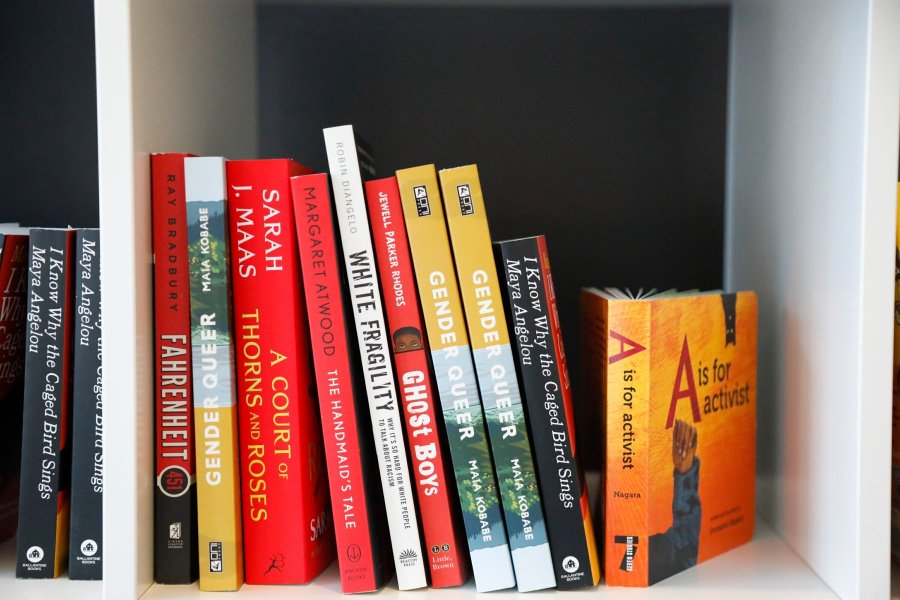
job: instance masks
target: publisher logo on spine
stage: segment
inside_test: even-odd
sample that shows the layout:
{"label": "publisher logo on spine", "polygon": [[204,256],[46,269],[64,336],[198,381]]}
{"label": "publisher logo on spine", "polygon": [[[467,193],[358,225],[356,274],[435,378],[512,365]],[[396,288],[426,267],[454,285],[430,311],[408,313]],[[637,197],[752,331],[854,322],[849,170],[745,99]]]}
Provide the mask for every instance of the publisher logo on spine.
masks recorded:
{"label": "publisher logo on spine", "polygon": [[614,539],[616,544],[625,544],[625,549],[623,557],[619,567],[621,571],[632,572],[634,568],[634,559],[637,552],[637,546],[639,542],[639,536],[620,536],[616,535]]}
{"label": "publisher logo on spine", "polygon": [[564,571],[569,574],[572,574],[578,571],[580,564],[577,558],[573,556],[566,556],[563,560],[561,565]]}
{"label": "publisher logo on spine", "polygon": [[418,562],[418,556],[416,552],[412,549],[406,549],[401,552],[399,556],[399,560],[402,566],[407,567],[414,567]]}
{"label": "publisher logo on spine", "polygon": [[180,540],[182,537],[182,522],[174,522],[169,525],[169,540]]}
{"label": "publisher logo on spine", "polygon": [[457,191],[461,214],[464,216],[474,214],[474,207],[470,192],[470,188],[469,184],[457,185]]}
{"label": "publisher logo on spine", "polygon": [[416,186],[413,188],[416,208],[419,217],[427,216],[431,214],[430,206],[426,188],[425,186]]}
{"label": "publisher logo on spine", "polygon": [[81,543],[80,548],[82,555],[88,557],[92,557],[96,554],[98,550],[98,546],[96,542],[92,539],[86,539]]}
{"label": "publisher logo on spine", "polygon": [[44,556],[44,552],[42,548],[38,546],[33,546],[27,549],[26,556],[27,560],[31,563],[38,563],[42,560]]}
{"label": "publisher logo on spine", "polygon": [[214,542],[209,542],[209,571],[212,573],[223,573],[223,546],[222,542],[216,541]]}

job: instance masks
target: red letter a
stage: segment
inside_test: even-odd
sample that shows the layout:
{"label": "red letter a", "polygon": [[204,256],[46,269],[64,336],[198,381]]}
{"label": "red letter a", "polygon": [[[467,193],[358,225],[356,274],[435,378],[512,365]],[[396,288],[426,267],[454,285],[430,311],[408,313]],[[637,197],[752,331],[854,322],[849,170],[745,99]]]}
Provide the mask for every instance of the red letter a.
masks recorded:
{"label": "red letter a", "polygon": [[[674,419],[677,402],[680,398],[689,397],[691,400],[691,406],[694,423],[699,422],[701,419],[698,401],[689,351],[687,337],[685,336],[671,401],[666,426],[667,429],[673,426]],[[686,374],[687,388],[683,390],[681,389],[682,379]]]}
{"label": "red letter a", "polygon": [[645,350],[645,347],[610,329],[609,337],[618,340],[620,344],[619,352],[616,354],[609,357],[608,364],[610,365],[618,361]]}

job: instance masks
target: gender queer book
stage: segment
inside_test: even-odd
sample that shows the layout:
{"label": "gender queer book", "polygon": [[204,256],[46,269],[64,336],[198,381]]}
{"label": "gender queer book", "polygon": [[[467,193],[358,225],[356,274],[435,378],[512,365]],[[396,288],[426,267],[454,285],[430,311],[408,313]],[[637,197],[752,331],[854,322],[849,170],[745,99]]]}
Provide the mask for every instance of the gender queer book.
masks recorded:
{"label": "gender queer book", "polygon": [[556,580],[524,410],[522,405],[513,349],[511,345],[478,172],[475,164],[440,171],[441,191],[469,334],[506,524],[518,590],[528,591],[556,587]]}
{"label": "gender queer book", "polygon": [[204,591],[236,591],[243,583],[242,539],[235,372],[231,307],[231,284],[229,261],[225,159],[220,157],[186,157],[184,161],[188,234],[188,255],[190,279],[191,333],[195,443],[197,474],[199,586]]}
{"label": "gender queer book", "polygon": [[70,229],[32,229],[29,236],[28,289],[28,307],[27,311],[22,461],[21,466],[19,513],[17,536],[16,576],[20,578],[50,578],[59,576],[66,565],[68,557],[71,459],[72,296],[75,230]]}
{"label": "gender queer book", "polygon": [[605,450],[603,537],[606,582],[615,586],[648,586],[750,540],[754,529],[756,409],[757,301],[754,292],[634,294],[590,288],[581,291],[583,370],[601,374],[584,389],[590,401],[603,403]]}
{"label": "gender queer book", "polygon": [[[325,143],[334,194],[334,202],[347,275],[373,431],[377,452],[398,587],[403,590],[425,587],[427,583],[414,499],[415,493],[408,466],[403,422],[391,361],[389,344],[365,202],[358,151],[352,125],[324,128]],[[367,167],[372,165],[364,154]]]}
{"label": "gender queer book", "polygon": [[591,508],[583,473],[577,456],[571,383],[568,374],[545,237],[541,235],[494,243],[498,267],[505,292],[505,305],[509,319],[509,329],[514,339],[524,407],[528,418],[557,584],[560,589],[571,589],[595,585],[599,582],[600,572],[591,515]]}
{"label": "gender queer book", "polygon": [[485,422],[456,277],[436,173],[434,164],[400,170],[396,173],[410,248],[440,402],[444,425],[450,451],[477,592],[486,592],[514,587],[516,583],[489,446]]}
{"label": "gender queer book", "polygon": [[103,424],[101,302],[99,262],[99,229],[77,229],[75,277],[73,284],[75,292],[75,319],[73,353],[71,508],[69,562],[68,578],[78,580],[98,580],[102,578],[103,532],[102,506],[103,486]]}
{"label": "gender queer book", "polygon": [[23,408],[23,387],[25,352],[24,338],[26,319],[28,278],[27,271],[29,244],[26,229],[3,226],[0,230],[0,304],[0,543],[15,535],[18,520],[19,476],[21,464]]}
{"label": "gender queer book", "polygon": [[414,472],[426,553],[429,560],[432,587],[439,588],[461,585],[468,576],[468,559],[462,544],[461,529],[455,490],[445,471],[446,452],[439,435],[440,426],[434,404],[434,389],[423,332],[423,327],[396,176],[367,182],[365,188],[370,221],[372,228],[395,364],[403,406],[411,460]]}
{"label": "gender queer book", "polygon": [[335,233],[327,174],[321,173],[291,177],[295,218],[315,369],[332,507],[333,521],[342,591],[346,593],[370,592],[382,587],[392,563],[385,561],[387,528],[375,449],[369,418],[368,405],[356,348],[355,329],[349,312],[350,307]]}
{"label": "gender queer book", "polygon": [[306,167],[287,159],[228,161],[226,165],[231,249],[235,346],[237,357],[237,375],[245,582],[251,584],[293,584],[309,582],[334,559],[334,546],[327,516],[329,497],[311,358],[309,335],[295,231],[290,176],[310,172]]}
{"label": "gender queer book", "polygon": [[189,155],[177,153],[151,154],[152,237],[154,265],[155,439],[154,539],[154,580],[166,584],[188,584],[198,578],[197,506],[195,473],[192,381],[190,289],[188,255],[188,231],[185,201],[184,160]]}

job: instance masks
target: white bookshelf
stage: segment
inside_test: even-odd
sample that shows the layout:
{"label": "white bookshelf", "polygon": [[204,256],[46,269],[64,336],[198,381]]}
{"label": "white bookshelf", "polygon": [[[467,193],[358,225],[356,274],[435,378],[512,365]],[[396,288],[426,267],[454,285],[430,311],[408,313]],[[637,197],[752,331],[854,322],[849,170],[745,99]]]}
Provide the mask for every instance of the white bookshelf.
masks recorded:
{"label": "white bookshelf", "polygon": [[[888,531],[892,266],[900,108],[900,3],[896,0],[736,0],[732,1],[728,135],[725,270],[726,288],[754,288],[760,293],[760,396],[780,405],[778,423],[759,423],[779,457],[775,464],[759,466],[773,484],[760,486],[759,508],[764,520],[753,543],[647,590],[593,590],[610,598],[877,598],[889,595]],[[252,0],[95,0],[97,63],[101,233],[103,242],[106,437],[105,556],[103,594],[108,599],[187,597],[195,588],[152,585],[152,391],[148,151],[178,148],[239,158],[257,154],[255,5]],[[270,599],[302,593],[297,589],[244,587],[239,597]],[[302,591],[318,598],[338,593],[333,572]],[[474,589],[463,589],[407,595],[411,598],[474,598]],[[407,0],[402,3],[429,7],[440,2]],[[3,592],[7,591],[9,572],[0,568]],[[68,595],[68,585],[47,588]],[[556,6],[553,1],[523,3]]]}

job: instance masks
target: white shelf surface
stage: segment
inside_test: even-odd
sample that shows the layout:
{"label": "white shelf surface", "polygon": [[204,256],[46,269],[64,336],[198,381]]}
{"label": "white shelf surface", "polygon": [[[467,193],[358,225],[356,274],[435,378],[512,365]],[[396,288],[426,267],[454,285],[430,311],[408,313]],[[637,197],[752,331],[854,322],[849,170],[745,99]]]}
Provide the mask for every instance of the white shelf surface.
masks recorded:
{"label": "white shelf surface", "polygon": [[[797,554],[764,523],[758,519],[756,536],[752,542],[648,588],[630,589],[601,586],[576,592],[568,592],[563,596],[551,591],[521,594],[529,600],[593,596],[599,593],[607,600],[647,598],[673,600],[746,600],[833,600],[837,597]],[[324,574],[307,586],[243,586],[236,596],[243,600],[273,600],[303,597],[320,599],[337,598],[340,591],[337,569],[334,563]],[[376,595],[381,597],[408,600],[463,600],[477,596],[472,582],[461,588],[399,592],[393,582]],[[142,600],[168,600],[209,597],[195,585],[167,586],[156,584],[142,596]],[[505,598],[519,595],[514,592],[496,592],[482,597],[491,596]]]}
{"label": "white shelf surface", "polygon": [[15,579],[15,539],[0,543],[0,598],[11,600],[45,600],[49,598],[56,598],[68,600],[95,600],[101,597],[102,590],[102,583],[98,581],[70,581],[65,573],[58,579]]}

